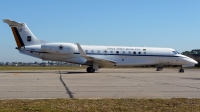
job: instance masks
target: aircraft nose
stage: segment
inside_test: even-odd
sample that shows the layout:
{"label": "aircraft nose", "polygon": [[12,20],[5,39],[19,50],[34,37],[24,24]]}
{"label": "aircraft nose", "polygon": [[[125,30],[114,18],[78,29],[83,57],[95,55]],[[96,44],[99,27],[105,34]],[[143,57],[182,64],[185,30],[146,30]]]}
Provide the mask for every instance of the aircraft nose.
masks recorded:
{"label": "aircraft nose", "polygon": [[194,64],[198,64],[198,62],[196,60],[192,59],[191,58],[191,62]]}
{"label": "aircraft nose", "polygon": [[199,63],[195,60],[191,58],[187,57],[187,63],[190,64],[197,64]]}
{"label": "aircraft nose", "polygon": [[194,65],[199,63],[195,60],[191,58],[184,55],[181,55],[181,56],[183,59],[186,65],[187,64],[193,64]]}

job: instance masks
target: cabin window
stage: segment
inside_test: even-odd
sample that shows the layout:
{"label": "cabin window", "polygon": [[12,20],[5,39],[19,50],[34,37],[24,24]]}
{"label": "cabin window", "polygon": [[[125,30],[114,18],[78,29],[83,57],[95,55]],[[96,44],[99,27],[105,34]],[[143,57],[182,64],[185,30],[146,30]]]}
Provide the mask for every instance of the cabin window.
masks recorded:
{"label": "cabin window", "polygon": [[141,52],[138,52],[138,54],[141,54]]}
{"label": "cabin window", "polygon": [[130,54],[131,54],[131,51],[127,52]]}
{"label": "cabin window", "polygon": [[143,53],[146,54],[146,52]]}
{"label": "cabin window", "polygon": [[88,53],[88,50],[85,50],[86,53]]}
{"label": "cabin window", "polygon": [[116,51],[117,54],[119,54],[119,51]]}
{"label": "cabin window", "polygon": [[136,54],[136,52],[133,52],[133,54]]}
{"label": "cabin window", "polygon": [[96,51],[99,53],[100,53],[100,50]]}
{"label": "cabin window", "polygon": [[93,49],[92,51],[91,49],[91,53],[94,53]]}
{"label": "cabin window", "polygon": [[125,54],[125,51],[123,51],[123,54]]}
{"label": "cabin window", "polygon": [[113,54],[113,51],[110,51],[111,54]]}
{"label": "cabin window", "polygon": [[107,51],[105,49],[104,54],[107,54]]}

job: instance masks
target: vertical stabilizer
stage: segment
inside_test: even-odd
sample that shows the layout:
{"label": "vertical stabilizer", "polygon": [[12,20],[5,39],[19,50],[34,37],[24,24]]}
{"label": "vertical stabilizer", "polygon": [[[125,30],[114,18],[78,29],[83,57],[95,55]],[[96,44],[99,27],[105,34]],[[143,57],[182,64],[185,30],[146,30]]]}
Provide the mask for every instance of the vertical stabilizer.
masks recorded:
{"label": "vertical stabilizer", "polygon": [[8,19],[4,19],[2,20],[10,26],[14,36],[16,43],[19,49],[20,48],[24,46],[35,45],[44,44],[42,43],[47,43],[47,42],[37,39],[30,30],[25,23],[20,23],[13,21],[12,21]]}

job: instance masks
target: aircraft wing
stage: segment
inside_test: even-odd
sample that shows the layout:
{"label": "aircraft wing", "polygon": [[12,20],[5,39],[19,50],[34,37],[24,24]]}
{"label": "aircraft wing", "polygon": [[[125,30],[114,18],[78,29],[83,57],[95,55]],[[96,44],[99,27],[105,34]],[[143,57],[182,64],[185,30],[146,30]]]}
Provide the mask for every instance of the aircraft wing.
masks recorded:
{"label": "aircraft wing", "polygon": [[78,42],[77,45],[77,46],[79,50],[81,56],[85,58],[86,60],[87,58],[87,62],[94,64],[94,63],[99,65],[100,66],[110,66],[108,65],[113,66],[117,63],[115,61],[103,59],[90,56],[89,56],[84,52],[82,48],[79,44]]}

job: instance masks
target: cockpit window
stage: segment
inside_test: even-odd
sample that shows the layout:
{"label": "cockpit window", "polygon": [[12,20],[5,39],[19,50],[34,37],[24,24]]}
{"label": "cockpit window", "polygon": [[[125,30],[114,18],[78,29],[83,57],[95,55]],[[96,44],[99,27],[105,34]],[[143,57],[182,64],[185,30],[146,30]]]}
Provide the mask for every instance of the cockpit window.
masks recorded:
{"label": "cockpit window", "polygon": [[174,55],[175,54],[181,54],[177,51],[172,51]]}
{"label": "cockpit window", "polygon": [[171,51],[174,53],[172,54],[177,54],[177,52],[175,51]]}
{"label": "cockpit window", "polygon": [[181,54],[177,51],[176,52],[177,54]]}

